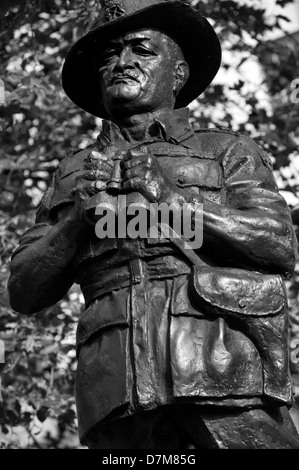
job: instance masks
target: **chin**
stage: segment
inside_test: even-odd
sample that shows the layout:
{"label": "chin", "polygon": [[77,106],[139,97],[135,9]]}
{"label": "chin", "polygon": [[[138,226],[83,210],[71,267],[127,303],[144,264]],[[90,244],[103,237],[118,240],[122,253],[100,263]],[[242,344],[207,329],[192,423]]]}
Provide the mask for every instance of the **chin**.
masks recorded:
{"label": "chin", "polygon": [[140,89],[140,83],[136,84],[136,82],[134,82],[134,84],[121,83],[114,86],[111,94],[111,98],[122,100],[132,100],[137,99],[140,95],[141,90]]}
{"label": "chin", "polygon": [[135,93],[131,90],[120,90],[117,94],[113,94],[108,101],[109,105],[105,108],[115,111],[119,114],[122,114],[122,111],[128,111],[128,110],[132,111],[139,108],[141,103],[140,97],[140,93]]}

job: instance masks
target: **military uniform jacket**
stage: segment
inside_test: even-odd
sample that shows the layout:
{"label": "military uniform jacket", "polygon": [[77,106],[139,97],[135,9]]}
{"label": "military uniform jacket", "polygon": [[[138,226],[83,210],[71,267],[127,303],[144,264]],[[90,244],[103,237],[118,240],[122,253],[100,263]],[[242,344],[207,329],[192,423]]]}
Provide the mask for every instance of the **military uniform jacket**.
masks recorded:
{"label": "military uniform jacket", "polygon": [[[163,168],[178,187],[182,188],[195,198],[204,197],[204,210],[212,212],[205,223],[203,245],[196,253],[201,263],[196,268],[170,240],[130,239],[98,239],[94,233],[79,246],[72,268],[73,281],[80,284],[86,300],[86,309],[79,322],[77,333],[78,359],[76,394],[80,435],[82,441],[95,424],[102,420],[128,415],[143,410],[149,410],[164,404],[191,402],[201,405],[228,406],[257,406],[291,404],[291,388],[288,370],[287,339],[287,307],[283,278],[291,275],[294,265],[294,239],[289,212],[284,200],[279,194],[272,174],[270,158],[249,138],[226,130],[210,129],[195,131],[189,125],[187,108],[165,114],[154,121],[148,140],[140,143],[155,155]],[[139,146],[128,141],[113,123],[106,121],[97,142],[89,148],[78,152],[63,161],[55,174],[54,182],[45,195],[38,211],[36,225],[25,234],[15,256],[42,236],[55,221],[56,213],[66,205],[73,204],[75,179],[91,149],[97,149],[112,157],[116,151]]]}

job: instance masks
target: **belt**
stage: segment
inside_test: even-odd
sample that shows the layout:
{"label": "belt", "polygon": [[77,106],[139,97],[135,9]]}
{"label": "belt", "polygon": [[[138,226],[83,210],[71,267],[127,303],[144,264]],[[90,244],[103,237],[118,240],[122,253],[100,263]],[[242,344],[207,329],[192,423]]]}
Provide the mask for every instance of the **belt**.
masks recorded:
{"label": "belt", "polygon": [[136,259],[128,262],[116,268],[110,268],[105,270],[101,270],[96,273],[96,280],[94,275],[91,283],[81,283],[81,289],[85,299],[86,307],[97,298],[114,290],[118,290],[136,284],[149,280],[159,279],[172,278],[185,274],[191,273],[191,266],[184,261],[172,256],[165,256],[148,260]]}

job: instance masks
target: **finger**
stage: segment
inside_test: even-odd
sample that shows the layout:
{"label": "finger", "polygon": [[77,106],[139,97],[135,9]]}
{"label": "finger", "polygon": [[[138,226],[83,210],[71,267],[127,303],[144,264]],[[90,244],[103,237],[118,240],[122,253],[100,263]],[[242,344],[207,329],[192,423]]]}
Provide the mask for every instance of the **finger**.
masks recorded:
{"label": "finger", "polygon": [[85,157],[83,161],[85,163],[83,164],[88,163],[93,160],[98,160],[103,159],[104,161],[108,159],[107,156],[104,155],[99,152],[95,151],[96,150],[91,150],[87,156]]}
{"label": "finger", "polygon": [[142,185],[142,179],[138,177],[135,177],[123,183],[123,188],[126,190],[138,190]]}
{"label": "finger", "polygon": [[92,170],[88,172],[87,173],[84,179],[93,181],[98,179],[100,180],[107,181],[109,178],[110,180],[110,172],[105,171],[101,170]]}
{"label": "finger", "polygon": [[102,153],[95,150],[92,150],[90,153],[89,158],[95,159],[97,160],[108,161],[108,157]]}
{"label": "finger", "polygon": [[99,169],[104,169],[107,171],[111,171],[113,165],[106,162],[104,162],[100,160],[91,160],[84,163],[84,169],[88,170]]}
{"label": "finger", "polygon": [[124,163],[127,161],[131,160],[135,158],[143,158],[147,156],[149,154],[146,154],[143,152],[139,150],[131,149],[133,150],[128,150],[124,157],[123,156],[122,162]]}
{"label": "finger", "polygon": [[106,183],[103,181],[99,180],[94,182],[94,186],[97,191],[101,191],[106,189]]}
{"label": "finger", "polygon": [[152,163],[152,159],[150,156],[144,155],[143,156],[135,157],[134,159],[123,162],[122,169],[125,170],[132,168],[138,165],[142,165],[147,167],[149,169]]}
{"label": "finger", "polygon": [[90,174],[90,170],[84,170],[86,171],[82,171],[78,172],[78,173],[75,178],[75,183],[76,183],[84,179],[89,179],[88,176]]}
{"label": "finger", "polygon": [[98,181],[99,180],[106,181],[110,179],[111,176],[110,172],[109,172],[102,170],[98,170],[96,173]]}
{"label": "finger", "polygon": [[90,168],[90,166],[97,166],[100,164],[106,164],[112,167],[113,165],[111,158],[97,151],[94,150],[90,152],[90,153],[84,160],[84,167]]}
{"label": "finger", "polygon": [[102,181],[87,181],[81,180],[78,185],[73,192],[79,195],[83,196],[88,195],[88,196],[96,194],[98,192],[106,189],[106,183]]}
{"label": "finger", "polygon": [[123,181],[126,181],[132,178],[139,177],[144,182],[147,180],[150,174],[150,167],[147,165],[141,164],[127,170],[123,172],[122,177]]}

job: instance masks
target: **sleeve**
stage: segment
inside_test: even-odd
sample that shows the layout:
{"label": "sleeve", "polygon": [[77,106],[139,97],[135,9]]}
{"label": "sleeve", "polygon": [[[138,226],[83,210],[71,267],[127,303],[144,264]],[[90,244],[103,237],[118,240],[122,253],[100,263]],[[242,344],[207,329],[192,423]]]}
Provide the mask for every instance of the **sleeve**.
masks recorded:
{"label": "sleeve", "polygon": [[[55,172],[52,185],[47,189],[37,209],[35,225],[25,232],[20,239],[18,248],[13,252],[11,259],[10,274],[8,282],[8,289],[11,307],[16,311],[25,315],[35,313],[59,301],[66,293],[74,281],[72,266],[72,261],[75,255],[75,244],[72,237],[77,236],[73,226],[68,224],[68,220],[58,215],[53,216],[50,214],[53,203],[53,194],[55,190],[56,173]],[[66,214],[64,209],[61,215]]]}
{"label": "sleeve", "polygon": [[13,251],[11,259],[13,260],[16,256],[33,243],[39,240],[45,236],[51,228],[52,224],[49,217],[49,213],[51,205],[51,201],[54,190],[53,187],[53,182],[50,187],[46,191],[43,196],[37,208],[36,216],[35,225],[27,230],[19,240],[19,246]]}
{"label": "sleeve", "polygon": [[72,192],[75,182],[75,178],[79,172],[81,161],[78,161],[78,158],[73,158],[79,151],[74,151],[61,162],[53,176],[51,184],[44,194],[37,208],[36,214],[35,225],[25,232],[23,236],[20,239],[18,248],[13,252],[12,259],[28,246],[44,237],[50,229],[57,221],[57,216],[60,210],[74,203],[74,197]]}
{"label": "sleeve", "polygon": [[269,158],[252,139],[246,136],[240,136],[232,142],[223,159],[226,199],[222,205],[212,205],[206,202],[204,212],[206,231],[208,241],[213,244],[221,255],[235,265],[251,269],[261,270],[265,272],[276,273],[289,277],[294,270],[296,241],[291,219],[290,211],[284,199],[279,193],[271,168],[271,163]]}

